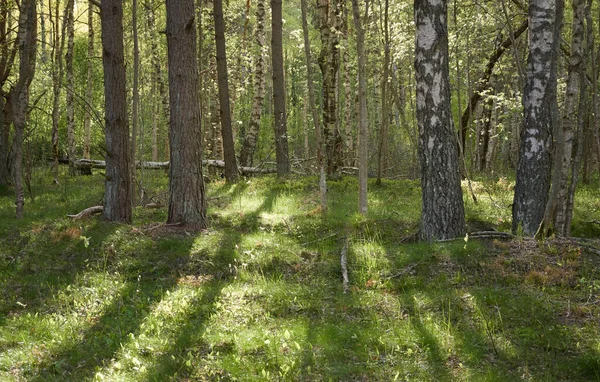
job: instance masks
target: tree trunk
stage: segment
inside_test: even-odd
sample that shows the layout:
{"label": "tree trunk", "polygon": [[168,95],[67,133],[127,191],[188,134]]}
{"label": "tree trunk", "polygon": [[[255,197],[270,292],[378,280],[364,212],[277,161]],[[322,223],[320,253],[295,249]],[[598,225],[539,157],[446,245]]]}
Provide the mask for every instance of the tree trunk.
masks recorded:
{"label": "tree trunk", "polygon": [[[88,39],[87,62],[87,69],[86,82],[85,99],[88,109],[93,103],[93,72],[94,68],[93,64],[94,54],[94,50],[95,32],[93,22],[94,24],[94,6],[92,2],[88,0]],[[83,158],[88,159],[90,158],[91,133],[91,110],[87,110],[84,114],[84,129]]]}
{"label": "tree trunk", "polygon": [[[152,74],[157,85],[159,98],[162,106],[162,115],[158,114],[157,129],[153,129],[153,156],[155,152],[158,159],[158,148],[159,134],[158,127],[162,125],[168,125],[170,118],[170,111],[168,90],[163,77],[161,66],[164,61],[158,49],[159,34],[156,28],[154,11],[152,3],[148,0],[144,1],[144,7],[147,19],[148,32],[150,36],[150,48],[152,59]],[[165,151],[164,156],[169,157],[169,142],[166,138],[164,141]]]}
{"label": "tree trunk", "polygon": [[121,0],[102,0],[101,7],[101,18],[104,74],[105,104],[106,163],[105,198],[104,218],[109,221],[131,222],[132,216],[130,167],[129,136],[128,119],[126,107],[126,78],[124,58],[123,31],[123,9]]}
{"label": "tree trunk", "polygon": [[323,78],[322,91],[323,101],[323,138],[325,142],[325,149],[327,164],[327,174],[330,176],[336,175],[341,164],[341,156],[337,148],[339,139],[341,140],[337,126],[337,99],[336,94],[338,85],[339,57],[339,46],[340,42],[338,34],[340,28],[341,18],[340,16],[341,8],[339,0],[317,0],[317,6],[319,14],[320,24],[321,48],[319,59],[319,63]]}
{"label": "tree trunk", "polygon": [[69,163],[69,171],[70,175],[75,175],[75,168],[74,163],[76,159],[75,128],[75,119],[74,82],[74,70],[73,66],[74,54],[74,0],[68,0],[65,8],[66,17],[65,24],[66,22],[67,42],[67,49],[65,58],[66,70],[66,108],[67,136],[67,140]]}
{"label": "tree trunk", "polygon": [[9,93],[5,95],[0,95],[0,187],[4,187],[9,185],[11,181],[10,180],[11,175],[9,158],[10,148],[10,128],[12,120],[12,107],[11,94]]}
{"label": "tree trunk", "polygon": [[389,29],[388,17],[389,13],[389,0],[385,0],[384,19],[384,23],[383,27],[384,31],[384,52],[383,71],[381,86],[381,112],[380,139],[378,151],[377,185],[381,185],[381,179],[384,174],[384,163],[387,152],[388,131],[389,123],[389,102],[387,93],[388,87],[390,60],[390,52]]}
{"label": "tree trunk", "polygon": [[[63,76],[63,66],[62,55],[64,44],[64,39],[66,23],[66,16],[63,20],[62,28],[60,28],[59,6],[60,0],[55,0],[53,31],[53,39],[52,54],[53,58],[52,72],[53,94],[52,119],[52,133],[51,137],[52,143],[52,153],[54,160],[52,166],[52,172],[54,179],[54,183],[58,185],[59,138],[60,106],[61,85]],[[52,8],[50,7],[50,15],[52,15]]]}
{"label": "tree trunk", "polygon": [[133,45],[133,75],[132,98],[132,112],[131,116],[132,122],[131,140],[130,147],[130,165],[132,188],[131,199],[132,197],[132,206],[136,206],[136,193],[135,191],[137,174],[136,173],[136,166],[137,140],[139,116],[140,99],[139,84],[139,76],[140,56],[137,19],[137,0],[132,0],[132,23]]}
{"label": "tree trunk", "polygon": [[13,139],[13,144],[14,166],[13,170],[16,199],[16,218],[19,219],[23,218],[24,210],[24,194],[22,180],[23,142],[24,138],[24,134],[27,124],[29,100],[29,88],[35,73],[37,41],[37,5],[35,0],[22,0],[20,4],[19,27],[19,77],[15,85],[14,90],[13,121],[15,132]]}
{"label": "tree trunk", "polygon": [[[353,19],[356,31],[358,68],[358,78],[359,128],[358,151],[359,181],[359,213],[363,215],[367,215],[368,209],[367,189],[368,167],[368,128],[367,97],[366,60],[364,42],[365,44],[365,31],[360,16],[360,10],[358,0],[352,0],[353,15]],[[365,6],[365,16],[364,20],[368,20],[369,10],[369,2],[367,0]]]}
{"label": "tree trunk", "polygon": [[201,120],[199,82],[196,48],[196,26],[193,0],[167,0],[167,32],[170,104],[171,116],[169,137],[171,146],[170,155],[170,175],[168,223],[176,223],[196,229],[202,229],[207,226],[205,193],[202,172]]}
{"label": "tree trunk", "polygon": [[214,17],[215,33],[216,55],[218,78],[219,110],[221,125],[221,130],[223,145],[223,150],[225,165],[224,174],[227,182],[236,183],[239,177],[236,160],[231,120],[230,100],[227,68],[225,35],[225,26],[223,16],[222,0],[214,0]]}
{"label": "tree trunk", "polygon": [[254,153],[257,144],[265,92],[265,71],[266,67],[265,52],[265,0],[257,0],[256,19],[256,37],[257,53],[254,75],[254,96],[252,104],[250,123],[245,135],[240,154],[240,164],[243,166],[252,166]]}
{"label": "tree trunk", "polygon": [[419,130],[419,152],[421,167],[422,205],[421,228],[421,239],[430,241],[456,238],[465,234],[464,208],[460,180],[457,141],[454,134],[451,111],[448,62],[447,5],[446,0],[436,2],[415,0],[416,47],[415,58],[416,77],[417,119]]}
{"label": "tree trunk", "polygon": [[273,89],[275,148],[278,173],[278,177],[290,173],[290,167],[288,149],[287,120],[285,98],[284,68],[283,51],[282,28],[283,21],[282,16],[282,0],[271,0],[272,16],[272,39],[271,43],[272,51]]}
{"label": "tree trunk", "polygon": [[535,236],[543,219],[549,192],[552,163],[551,157],[554,126],[559,122],[556,85],[558,49],[560,41],[560,29],[563,11],[563,0],[531,0],[529,7],[529,51],[526,81],[523,95],[524,119],[520,137],[519,162],[518,161],[512,216],[513,220],[512,227],[514,233],[520,231],[527,236]]}
{"label": "tree trunk", "polygon": [[323,213],[327,210],[327,190],[325,165],[323,153],[323,143],[321,122],[319,118],[315,96],[313,77],[311,53],[307,16],[307,0],[301,0],[302,25],[303,29],[304,46],[307,69],[307,83],[310,107],[315,128],[317,155],[317,164],[319,171],[319,186],[321,209]]}

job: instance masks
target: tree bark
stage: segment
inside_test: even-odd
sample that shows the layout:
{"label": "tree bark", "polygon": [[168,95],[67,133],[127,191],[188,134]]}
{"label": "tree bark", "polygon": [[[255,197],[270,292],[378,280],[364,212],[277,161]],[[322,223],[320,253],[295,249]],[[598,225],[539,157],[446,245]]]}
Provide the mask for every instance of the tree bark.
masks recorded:
{"label": "tree bark", "polygon": [[196,50],[196,26],[193,0],[167,0],[167,32],[170,104],[171,115],[169,136],[171,148],[170,153],[170,175],[168,224],[176,223],[196,229],[202,229],[207,226],[205,193],[202,170],[201,122],[199,80]]}
{"label": "tree bark", "polygon": [[252,104],[250,123],[245,135],[240,154],[240,164],[243,166],[252,166],[254,153],[257,144],[265,92],[265,71],[266,67],[265,52],[265,0],[257,0],[256,19],[256,37],[257,53],[254,75],[254,96]]}
{"label": "tree bark", "polygon": [[426,241],[452,239],[464,235],[465,229],[464,208],[460,180],[457,141],[454,134],[450,103],[448,38],[447,29],[447,0],[438,1],[428,0],[415,0],[416,47],[415,56],[416,79],[417,119],[419,130],[419,154],[421,166],[422,204],[421,229],[421,238]]}
{"label": "tree bark", "polygon": [[[368,167],[368,128],[367,97],[366,60],[364,44],[365,42],[365,31],[361,21],[358,0],[352,0],[353,15],[353,19],[356,31],[358,68],[358,77],[359,129],[358,150],[359,182],[359,213],[363,215],[367,215],[368,209],[367,189]],[[369,14],[369,2],[367,0],[365,6],[365,21]]]}
{"label": "tree bark", "polygon": [[338,168],[341,164],[341,153],[338,152],[340,148],[338,144],[341,139],[337,125],[337,98],[336,94],[338,85],[339,57],[340,53],[339,48],[340,41],[338,35],[341,19],[340,15],[341,9],[339,0],[317,0],[317,6],[319,14],[320,24],[321,48],[319,59],[319,63],[323,78],[322,90],[323,104],[323,138],[325,142],[325,151],[327,163],[327,175],[332,176],[338,172]]}
{"label": "tree bark", "polygon": [[132,20],[133,54],[133,73],[132,96],[132,110],[131,115],[132,125],[130,149],[130,165],[132,188],[131,199],[132,206],[136,206],[136,194],[135,189],[137,176],[135,162],[136,164],[137,142],[139,115],[140,99],[139,82],[140,72],[139,74],[140,58],[137,17],[137,0],[132,0]]}
{"label": "tree bark", "polygon": [[317,155],[317,164],[319,171],[319,186],[321,209],[324,213],[327,209],[327,190],[325,164],[323,154],[323,143],[321,122],[318,113],[315,97],[310,43],[308,31],[307,12],[307,0],[301,0],[302,25],[303,29],[304,49],[307,68],[307,82],[309,101],[313,121],[315,128]]}
{"label": "tree bark", "polygon": [[128,118],[126,107],[126,78],[124,58],[123,31],[123,9],[121,0],[102,0],[101,7],[101,18],[104,74],[105,102],[106,165],[105,198],[104,218],[109,221],[126,222],[131,222],[132,217],[130,163]]}
{"label": "tree bark", "polygon": [[65,18],[67,37],[67,49],[65,57],[66,75],[66,108],[67,140],[69,163],[69,171],[70,175],[75,175],[75,168],[74,163],[76,159],[75,130],[75,112],[74,89],[74,69],[73,64],[74,56],[74,0],[68,0],[65,8],[66,20]]}
{"label": "tree bark", "polygon": [[557,81],[557,61],[564,2],[560,0],[531,0],[529,8],[529,54],[527,62],[527,76],[523,95],[524,113],[523,127],[521,130],[520,143],[512,216],[512,228],[514,233],[520,231],[527,236],[535,236],[543,219],[549,192],[552,163],[551,159],[553,131],[559,121],[556,89]]}
{"label": "tree bark", "polygon": [[[62,29],[60,26],[59,8],[60,0],[55,0],[54,14],[53,33],[52,58],[53,62],[52,71],[53,95],[52,118],[52,133],[51,137],[52,143],[52,152],[54,160],[52,167],[52,172],[54,179],[54,183],[58,185],[59,139],[60,102],[63,74],[63,67],[62,54],[64,46],[64,39],[66,24],[66,17],[63,18]],[[49,2],[50,13],[52,16],[52,9]]]}
{"label": "tree bark", "polygon": [[389,111],[388,88],[390,61],[389,21],[388,23],[389,7],[389,0],[385,0],[384,19],[384,23],[383,27],[384,31],[384,52],[383,71],[381,86],[381,110],[380,139],[378,151],[377,176],[376,184],[381,185],[381,179],[384,174],[384,164],[387,148],[389,121]]}
{"label": "tree bark", "polygon": [[29,100],[29,88],[35,74],[37,41],[37,5],[35,0],[22,0],[20,4],[19,27],[18,37],[19,39],[19,77],[14,88],[13,123],[15,131],[13,139],[13,144],[14,166],[13,170],[16,199],[16,218],[19,219],[23,218],[24,210],[24,195],[22,181],[23,144],[24,134],[27,124]]}
{"label": "tree bark", "polygon": [[[94,24],[94,6],[91,1],[88,1],[88,11],[87,15],[88,19],[88,32],[87,67],[86,81],[85,100],[88,105],[93,105],[93,72],[94,68],[93,64],[94,54],[95,32],[93,22]],[[86,159],[90,159],[91,133],[91,111],[89,110],[84,113],[84,139],[82,156]]]}
{"label": "tree bark", "polygon": [[282,23],[283,25],[282,12],[282,0],[271,0],[272,16],[272,39],[271,43],[272,51],[273,91],[274,117],[276,158],[277,164],[277,172],[278,176],[284,176],[290,172],[290,168],[288,148],[287,121],[285,98],[284,67],[283,54]]}
{"label": "tree bark", "polygon": [[222,0],[213,0],[214,10],[215,39],[216,49],[216,55],[218,79],[219,111],[221,126],[221,130],[223,145],[223,157],[226,165],[224,170],[224,174],[227,182],[236,183],[239,177],[237,168],[231,118],[230,100],[226,53],[225,34],[225,26],[223,16]]}

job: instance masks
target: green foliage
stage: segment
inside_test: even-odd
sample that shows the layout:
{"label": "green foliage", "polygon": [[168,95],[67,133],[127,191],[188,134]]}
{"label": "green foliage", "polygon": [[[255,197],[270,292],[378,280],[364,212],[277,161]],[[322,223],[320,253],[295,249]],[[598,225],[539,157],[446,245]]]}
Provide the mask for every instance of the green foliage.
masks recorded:
{"label": "green foliage", "polygon": [[[28,204],[26,220],[13,221],[12,196],[0,196],[0,379],[41,381],[64,380],[465,380],[592,380],[600,373],[599,330],[597,326],[600,266],[596,256],[566,244],[521,239],[514,242],[464,240],[446,243],[402,243],[417,231],[421,193],[417,181],[384,181],[379,188],[371,184],[369,216],[356,214],[356,179],[346,178],[329,182],[329,208],[325,217],[320,210],[316,178],[257,178],[232,185],[221,182],[208,183],[210,228],[200,233],[165,225],[166,209],[135,208],[135,225],[106,224],[99,216],[76,222],[64,216],[99,202],[102,196],[102,176],[67,178],[55,186],[45,172],[34,175],[35,202]],[[511,180],[474,182],[479,204],[466,203],[470,227],[506,228],[506,202]],[[166,174],[156,170],[145,175],[147,194],[154,200],[165,202]],[[339,255],[345,237],[349,240],[349,294],[342,292]],[[583,209],[576,211],[576,231],[585,228],[587,203],[593,203],[593,193],[585,188],[577,195]]]}

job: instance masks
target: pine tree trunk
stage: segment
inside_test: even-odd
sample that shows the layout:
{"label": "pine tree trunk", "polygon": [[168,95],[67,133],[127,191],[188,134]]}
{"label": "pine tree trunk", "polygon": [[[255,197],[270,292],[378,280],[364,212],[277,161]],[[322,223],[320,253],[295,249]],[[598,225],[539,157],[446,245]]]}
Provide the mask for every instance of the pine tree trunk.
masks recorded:
{"label": "pine tree trunk", "polygon": [[131,222],[132,217],[130,164],[128,117],[126,107],[126,78],[124,56],[123,33],[123,9],[121,0],[102,0],[101,7],[101,20],[103,55],[105,102],[106,167],[104,218],[109,221]]}
{"label": "pine tree trunk", "polygon": [[288,150],[287,120],[284,74],[283,46],[282,31],[283,22],[282,15],[282,0],[271,0],[272,16],[272,39],[271,43],[272,51],[273,91],[274,121],[274,126],[277,169],[278,176],[284,176],[290,172],[290,166]]}
{"label": "pine tree trunk", "polygon": [[385,0],[384,21],[384,56],[381,87],[381,110],[380,139],[378,152],[377,185],[381,184],[381,180],[384,175],[384,166],[385,157],[387,154],[388,130],[389,126],[389,114],[388,87],[390,60],[390,52],[389,29],[388,17],[389,13],[389,0]]}
{"label": "pine tree trunk", "polygon": [[65,8],[66,17],[67,49],[65,58],[66,68],[66,107],[67,139],[69,163],[69,171],[70,175],[75,175],[75,168],[74,164],[76,159],[75,130],[75,119],[74,82],[74,69],[73,65],[74,45],[74,0],[68,0]]}
{"label": "pine tree trunk", "polygon": [[226,49],[225,38],[225,26],[223,16],[222,0],[214,0],[214,16],[216,55],[218,79],[219,109],[219,113],[221,124],[221,130],[223,145],[223,156],[225,163],[224,174],[227,182],[236,183],[239,177],[236,160],[231,120],[229,85],[227,69]]}
{"label": "pine tree trunk", "polygon": [[206,203],[202,171],[201,120],[199,82],[196,52],[196,26],[193,0],[167,0],[167,33],[169,76],[170,106],[171,115],[169,136],[171,148],[170,153],[170,175],[168,223],[176,223],[196,229],[206,228]]}
{"label": "pine tree trunk", "polygon": [[24,134],[27,124],[29,100],[29,88],[35,74],[37,41],[37,9],[35,0],[22,0],[20,4],[19,27],[19,77],[14,87],[13,123],[15,132],[13,139],[13,144],[14,166],[13,171],[15,192],[16,196],[16,218],[19,219],[23,218],[24,212],[24,194],[22,181],[23,144]]}
{"label": "pine tree trunk", "polygon": [[465,225],[463,201],[459,170],[458,147],[454,132],[451,111],[448,62],[447,5],[446,0],[436,2],[415,0],[416,48],[415,56],[416,78],[417,120],[419,128],[419,152],[421,167],[422,205],[421,228],[421,239],[430,241],[456,238],[465,234]]}
{"label": "pine tree trunk", "polygon": [[[95,32],[93,22],[94,24],[94,5],[89,0],[88,5],[88,39],[87,62],[86,87],[85,98],[88,109],[93,103],[93,71],[94,69],[93,64],[94,54]],[[87,110],[84,114],[84,130],[83,157],[85,159],[90,159],[91,131],[91,110]]]}
{"label": "pine tree trunk", "polygon": [[250,123],[246,132],[240,154],[240,165],[250,167],[253,165],[253,157],[257,144],[265,92],[265,71],[266,67],[265,56],[265,0],[257,0],[256,19],[256,37],[257,53],[254,75],[254,95],[252,105]]}
{"label": "pine tree trunk", "polygon": [[132,189],[131,197],[132,199],[132,206],[135,206],[136,202],[136,192],[135,192],[137,176],[136,171],[136,164],[137,142],[139,115],[140,100],[139,83],[139,79],[140,55],[138,33],[137,16],[137,0],[132,0],[132,17],[133,51],[133,75],[132,98],[132,114],[131,112],[132,124],[130,150],[130,162]]}
{"label": "pine tree trunk", "polygon": [[[63,76],[63,67],[62,54],[64,46],[64,39],[66,23],[66,17],[63,18],[62,28],[60,28],[59,8],[60,0],[55,0],[54,15],[54,19],[53,46],[52,50],[53,62],[52,71],[53,93],[52,120],[52,151],[53,157],[52,172],[54,179],[54,183],[58,185],[59,144],[60,101],[61,89],[61,84]],[[50,6],[50,13],[52,16],[52,9]]]}
{"label": "pine tree trunk", "polygon": [[551,158],[553,131],[559,122],[556,85],[558,49],[560,41],[560,29],[563,11],[563,0],[531,0],[529,7],[529,51],[526,83],[523,94],[524,118],[520,136],[520,147],[512,214],[513,222],[512,228],[514,233],[522,231],[525,236],[532,236],[537,233],[544,216],[550,185],[552,162]]}
{"label": "pine tree trunk", "polygon": [[[360,214],[366,215],[368,211],[367,187],[368,173],[368,125],[367,102],[367,97],[366,60],[364,42],[365,44],[365,31],[361,20],[358,0],[352,0],[353,15],[353,19],[356,31],[358,70],[358,98],[359,108],[358,112],[359,118],[358,160],[359,174],[359,201],[358,205]],[[365,20],[367,20],[369,13],[368,3],[367,1],[365,12]]]}

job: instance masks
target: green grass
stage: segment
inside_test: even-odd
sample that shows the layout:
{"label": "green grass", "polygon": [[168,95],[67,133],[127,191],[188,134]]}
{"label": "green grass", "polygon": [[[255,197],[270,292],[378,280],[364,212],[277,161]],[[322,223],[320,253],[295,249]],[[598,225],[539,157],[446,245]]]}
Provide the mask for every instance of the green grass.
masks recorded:
{"label": "green grass", "polygon": [[[517,239],[512,242],[472,240],[429,244],[404,242],[419,229],[420,191],[418,182],[408,180],[386,181],[379,187],[370,184],[368,216],[357,215],[357,183],[352,177],[329,183],[329,209],[325,216],[320,215],[316,178],[292,178],[284,181],[269,177],[247,180],[231,186],[218,181],[208,184],[210,228],[200,233],[160,224],[166,220],[166,209],[135,208],[133,225],[110,224],[96,217],[77,222],[66,217],[102,200],[103,184],[101,176],[64,178],[55,186],[43,171],[34,176],[35,201],[26,203],[26,218],[15,222],[13,195],[0,196],[0,381],[43,381],[288,380],[292,381],[407,380],[511,381],[518,380],[600,380],[600,258],[566,243]],[[511,180],[504,179],[473,182],[478,204],[464,194],[469,230],[510,229]],[[585,186],[578,192],[573,231],[580,236],[598,237],[600,226],[589,222],[597,218],[598,190]],[[166,175],[162,172],[146,172],[144,182],[148,201],[166,202]],[[343,294],[339,260],[345,236],[349,241],[349,293]]]}

